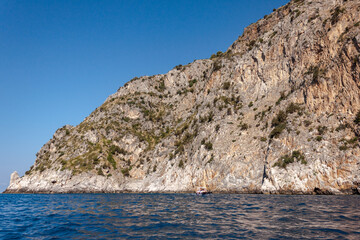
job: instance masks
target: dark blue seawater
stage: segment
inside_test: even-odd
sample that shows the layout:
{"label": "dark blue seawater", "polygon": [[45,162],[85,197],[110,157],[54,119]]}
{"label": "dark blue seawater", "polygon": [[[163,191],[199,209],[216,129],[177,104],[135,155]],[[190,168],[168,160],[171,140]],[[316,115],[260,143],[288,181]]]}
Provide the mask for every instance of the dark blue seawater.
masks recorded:
{"label": "dark blue seawater", "polygon": [[201,196],[197,196],[193,194],[62,194],[1,194],[0,199],[0,239],[124,239],[128,238],[149,239],[237,239],[241,238],[254,239],[360,239],[360,196],[308,196],[216,194]]}

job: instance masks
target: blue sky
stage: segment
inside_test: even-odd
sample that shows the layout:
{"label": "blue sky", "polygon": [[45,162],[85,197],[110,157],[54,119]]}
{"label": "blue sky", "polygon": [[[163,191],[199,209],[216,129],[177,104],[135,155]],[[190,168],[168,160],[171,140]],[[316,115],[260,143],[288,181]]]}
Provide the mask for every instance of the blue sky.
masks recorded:
{"label": "blue sky", "polygon": [[152,1],[148,0],[116,1],[66,1],[0,0],[0,105],[1,109],[0,126],[0,192],[8,186],[10,173],[17,170],[21,176],[34,163],[36,152],[51,138],[56,129],[66,124],[77,125],[109,96],[135,76],[150,75],[167,72],[178,64],[186,64],[194,60],[207,58],[218,51],[225,51],[242,33],[245,27],[272,12],[272,10],[286,4],[289,0],[264,0],[242,1],[218,0]]}

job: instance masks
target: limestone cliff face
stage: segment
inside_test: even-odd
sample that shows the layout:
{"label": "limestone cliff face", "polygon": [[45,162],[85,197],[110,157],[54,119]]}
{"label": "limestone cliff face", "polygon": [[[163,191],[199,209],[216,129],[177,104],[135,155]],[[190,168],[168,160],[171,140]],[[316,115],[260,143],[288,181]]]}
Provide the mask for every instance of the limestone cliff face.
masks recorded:
{"label": "limestone cliff face", "polygon": [[78,126],[65,126],[56,131],[52,139],[39,150],[34,166],[21,179],[14,175],[6,192],[113,192],[130,191],[153,192],[192,191],[198,186],[206,186],[214,192],[327,194],[360,193],[360,149],[359,145],[360,129],[360,97],[360,1],[351,0],[294,0],[245,29],[243,36],[239,37],[226,52],[213,55],[210,59],[198,60],[184,66],[177,66],[166,74],[136,78],[126,84],[110,97]]}

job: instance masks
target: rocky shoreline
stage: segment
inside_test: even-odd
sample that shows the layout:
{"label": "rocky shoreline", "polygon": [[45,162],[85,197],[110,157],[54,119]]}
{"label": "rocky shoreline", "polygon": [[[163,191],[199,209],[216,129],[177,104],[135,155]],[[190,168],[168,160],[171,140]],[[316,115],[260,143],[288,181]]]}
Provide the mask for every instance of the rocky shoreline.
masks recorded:
{"label": "rocky shoreline", "polygon": [[[6,190],[1,194],[103,194],[101,193],[110,194],[121,194],[125,193],[148,194],[158,193],[167,194],[192,194],[196,191],[175,191],[171,192],[165,191],[143,192],[125,190],[117,191],[75,191],[77,190],[66,192],[40,191],[42,190],[37,191],[24,189],[20,189],[15,191],[13,190]],[[346,191],[333,193],[327,190],[315,189],[311,192],[302,192],[286,191],[282,191],[274,193],[264,193],[260,191],[248,191],[244,192],[234,191],[217,191],[211,193],[213,194],[264,194],[287,195],[360,195],[359,189],[350,189]]]}

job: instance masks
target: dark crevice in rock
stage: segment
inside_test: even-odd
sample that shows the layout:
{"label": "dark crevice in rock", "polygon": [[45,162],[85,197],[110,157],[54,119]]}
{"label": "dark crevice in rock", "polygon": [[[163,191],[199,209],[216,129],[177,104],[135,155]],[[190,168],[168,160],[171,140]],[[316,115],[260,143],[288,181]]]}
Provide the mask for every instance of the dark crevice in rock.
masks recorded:
{"label": "dark crevice in rock", "polygon": [[356,38],[354,37],[353,36],[352,41],[357,51],[360,53],[360,47],[358,43]]}
{"label": "dark crevice in rock", "polygon": [[270,144],[269,142],[266,150],[266,152],[264,162],[263,174],[262,179],[262,184],[264,184],[265,177],[267,179],[270,179],[270,177],[268,173],[269,169],[268,168],[268,157],[270,149]]}

